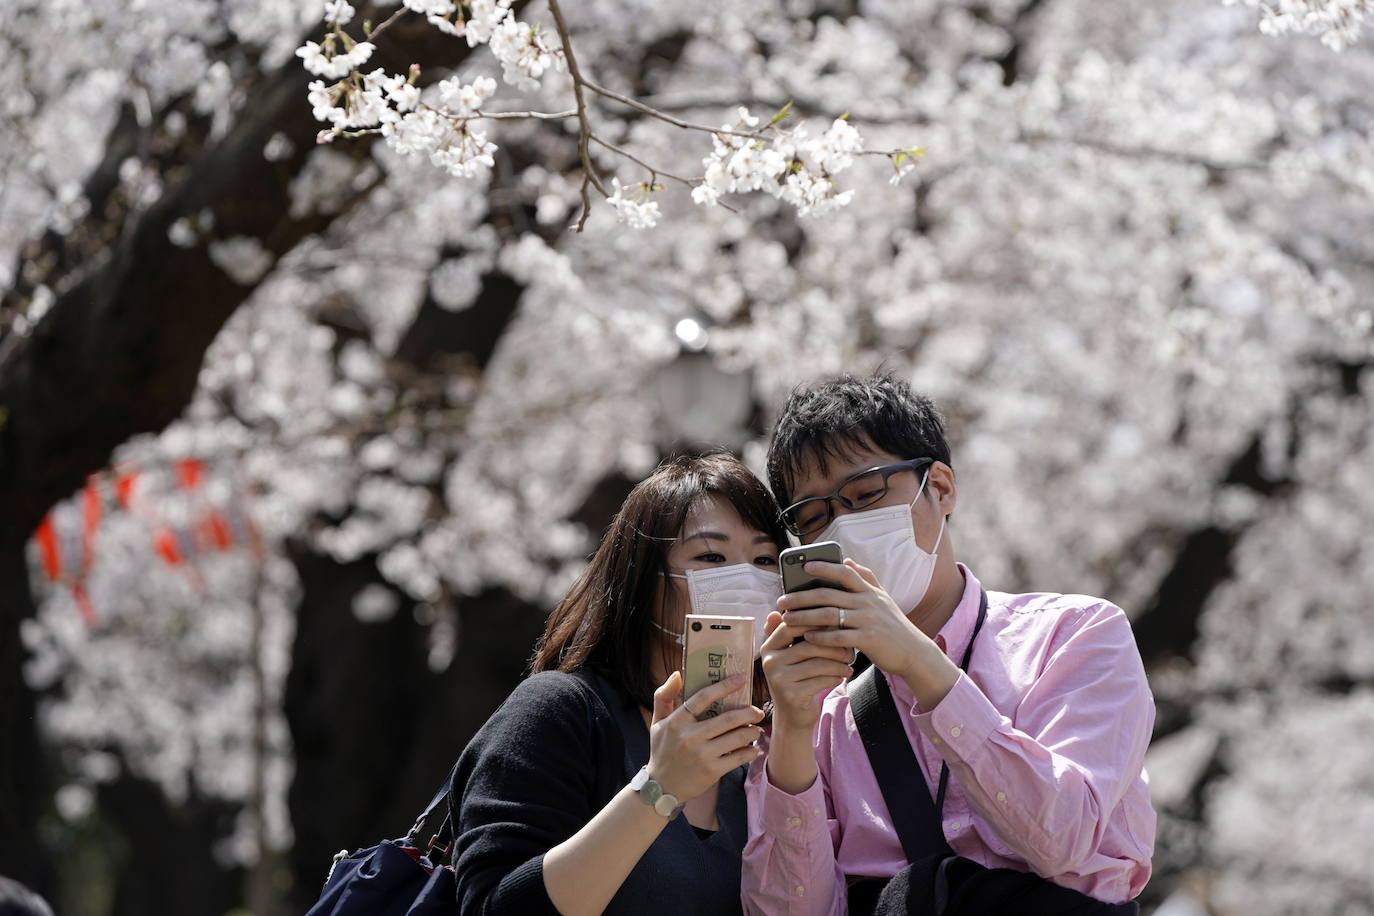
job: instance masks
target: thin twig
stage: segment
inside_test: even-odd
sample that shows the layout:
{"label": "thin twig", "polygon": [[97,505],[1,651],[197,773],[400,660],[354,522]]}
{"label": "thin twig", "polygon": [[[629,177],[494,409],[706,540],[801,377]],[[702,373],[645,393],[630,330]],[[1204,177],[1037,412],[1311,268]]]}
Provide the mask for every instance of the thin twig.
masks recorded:
{"label": "thin twig", "polygon": [[582,232],[590,215],[590,198],[587,185],[592,184],[605,198],[610,196],[598,177],[590,157],[589,147],[591,132],[583,91],[584,81],[577,64],[568,29],[563,17],[558,0],[548,0],[548,7],[563,45],[565,58],[573,85],[579,128],[579,154],[584,170],[584,178],[581,189],[583,211],[576,230]]}
{"label": "thin twig", "polygon": [[575,109],[559,112],[521,111],[487,112],[479,112],[467,119],[513,120],[518,119],[559,120],[577,116],[578,112]]}
{"label": "thin twig", "polygon": [[653,179],[660,175],[678,182],[688,187],[694,187],[695,183],[690,179],[686,179],[650,165],[621,148],[610,143],[593,134],[591,140],[601,146],[635,163],[651,173],[651,184]]}
{"label": "thin twig", "polygon": [[681,128],[713,134],[729,135],[750,139],[760,139],[763,134],[762,130],[747,132],[698,124],[681,120],[635,99],[607,89],[589,81],[584,81],[585,88],[597,94],[620,103],[649,116]]}
{"label": "thin twig", "polygon": [[410,10],[405,6],[403,6],[398,9],[380,25],[365,34],[365,39],[370,42],[374,42],[377,37],[389,28],[402,16]]}

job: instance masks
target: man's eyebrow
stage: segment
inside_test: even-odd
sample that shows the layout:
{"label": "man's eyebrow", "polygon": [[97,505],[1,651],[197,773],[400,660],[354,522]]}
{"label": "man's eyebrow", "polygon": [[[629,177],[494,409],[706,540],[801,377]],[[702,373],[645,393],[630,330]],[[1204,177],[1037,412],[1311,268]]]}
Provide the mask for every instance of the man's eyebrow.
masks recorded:
{"label": "man's eyebrow", "polygon": [[[864,464],[856,464],[846,471],[843,475],[838,477],[835,486],[841,486],[852,477],[859,475],[874,468],[882,465]],[[819,493],[813,494],[809,493],[807,494],[798,494],[793,497],[792,504],[808,499],[815,498],[819,498]],[[834,487],[831,487],[830,492],[833,492]]]}

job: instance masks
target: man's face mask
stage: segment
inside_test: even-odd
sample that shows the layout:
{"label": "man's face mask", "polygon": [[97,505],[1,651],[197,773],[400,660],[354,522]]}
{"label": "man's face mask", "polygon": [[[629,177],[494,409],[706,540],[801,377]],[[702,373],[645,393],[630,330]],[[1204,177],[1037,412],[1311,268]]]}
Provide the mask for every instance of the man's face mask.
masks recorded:
{"label": "man's face mask", "polygon": [[942,516],[939,533],[929,553],[916,543],[911,509],[924,495],[929,473],[927,469],[915,498],[908,504],[856,512],[836,517],[815,540],[834,540],[840,543],[846,555],[872,571],[883,588],[904,613],[910,613],[924,598],[934,571],[937,551],[945,529],[945,520]]}

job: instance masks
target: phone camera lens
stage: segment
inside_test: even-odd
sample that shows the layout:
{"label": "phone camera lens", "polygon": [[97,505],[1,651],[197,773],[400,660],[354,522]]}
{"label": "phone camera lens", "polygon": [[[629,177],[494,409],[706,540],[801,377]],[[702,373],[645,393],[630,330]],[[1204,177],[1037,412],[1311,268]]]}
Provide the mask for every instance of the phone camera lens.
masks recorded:
{"label": "phone camera lens", "polygon": [[692,630],[698,632],[702,630],[702,624],[699,622],[694,622],[692,625]]}

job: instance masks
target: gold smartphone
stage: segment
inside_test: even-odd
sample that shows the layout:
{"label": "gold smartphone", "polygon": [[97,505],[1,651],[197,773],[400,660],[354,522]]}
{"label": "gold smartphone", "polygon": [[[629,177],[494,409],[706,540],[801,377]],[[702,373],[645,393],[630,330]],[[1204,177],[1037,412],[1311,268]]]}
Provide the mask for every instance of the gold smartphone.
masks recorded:
{"label": "gold smartphone", "polygon": [[714,703],[697,717],[703,720],[726,711],[750,705],[752,698],[752,669],[754,654],[754,630],[756,623],[753,618],[745,617],[688,614],[685,618],[686,631],[683,669],[685,702],[697,692],[732,675],[743,674],[747,679],[739,690]]}

